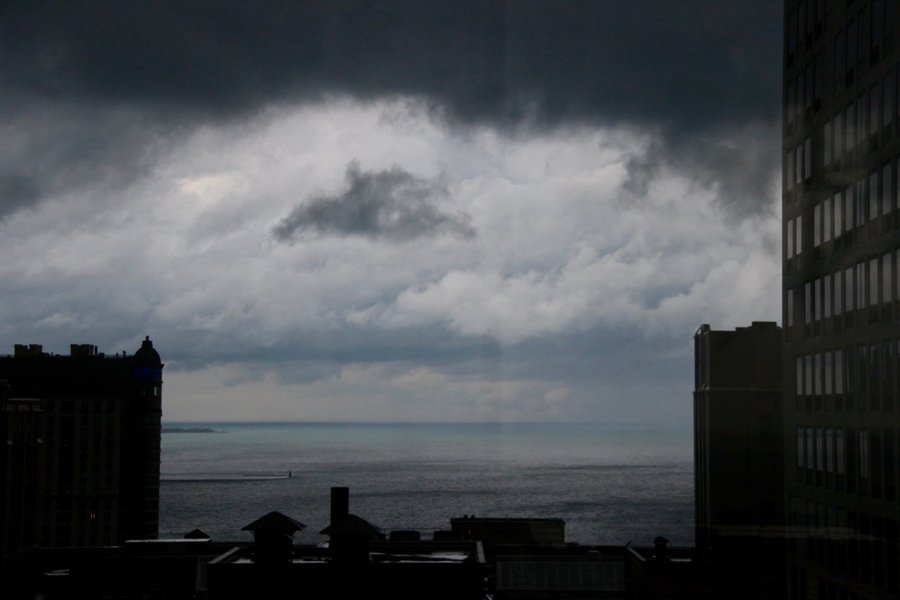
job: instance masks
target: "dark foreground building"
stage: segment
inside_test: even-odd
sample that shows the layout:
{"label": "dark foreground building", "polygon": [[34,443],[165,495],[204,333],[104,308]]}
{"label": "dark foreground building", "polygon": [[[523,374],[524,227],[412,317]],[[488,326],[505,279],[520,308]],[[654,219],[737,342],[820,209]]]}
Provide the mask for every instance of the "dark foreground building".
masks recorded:
{"label": "dark foreground building", "polygon": [[900,500],[898,475],[900,416],[897,388],[900,353],[900,301],[898,274],[900,267],[900,131],[898,127],[898,62],[900,58],[900,18],[897,0],[785,0],[783,175],[785,375],[784,417],[787,439],[785,472],[791,538],[789,548],[790,598],[900,598]]}
{"label": "dark foreground building", "polygon": [[709,585],[734,598],[770,598],[784,596],[784,512],[782,398],[782,329],[772,322],[754,322],[751,326],[729,331],[716,331],[703,324],[694,336],[695,349],[694,434],[696,552],[699,565]]}
{"label": "dark foreground building", "polygon": [[111,547],[42,549],[34,553],[35,575],[30,597],[40,596],[52,600],[101,597],[120,598],[144,597],[176,600],[269,598],[273,597],[478,600],[548,600],[556,598],[571,600],[660,600],[692,575],[690,561],[682,561],[683,549],[663,557],[656,554],[652,566],[638,565],[630,579],[640,595],[627,595],[626,546],[588,546],[564,543],[563,521],[554,519],[477,519],[471,516],[452,520],[454,530],[435,531],[431,539],[423,539],[418,530],[384,531],[349,511],[349,490],[333,487],[330,524],[319,532],[328,539],[320,544],[294,544],[293,536],[307,525],[274,510],[242,528],[253,534],[253,542],[214,542],[196,529],[182,539],[134,541]]}
{"label": "dark foreground building", "polygon": [[105,356],[92,345],[72,345],[69,356],[46,354],[39,345],[16,345],[13,356],[0,357],[0,380],[6,381],[3,426],[11,434],[3,455],[8,465],[4,471],[3,505],[22,509],[24,494],[29,496],[38,508],[33,523],[26,519],[11,524],[4,519],[4,541],[32,539],[40,546],[93,546],[121,543],[129,539],[145,539],[157,537],[158,523],[162,362],[148,337],[134,355],[120,354]]}

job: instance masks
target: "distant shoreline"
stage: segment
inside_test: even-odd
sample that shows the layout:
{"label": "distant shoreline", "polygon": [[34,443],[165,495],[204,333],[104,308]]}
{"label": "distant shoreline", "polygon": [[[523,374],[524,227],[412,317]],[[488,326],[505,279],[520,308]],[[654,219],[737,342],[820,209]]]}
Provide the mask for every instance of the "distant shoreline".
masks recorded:
{"label": "distant shoreline", "polygon": [[163,426],[161,429],[161,433],[227,433],[224,431],[217,430],[207,427],[179,427]]}

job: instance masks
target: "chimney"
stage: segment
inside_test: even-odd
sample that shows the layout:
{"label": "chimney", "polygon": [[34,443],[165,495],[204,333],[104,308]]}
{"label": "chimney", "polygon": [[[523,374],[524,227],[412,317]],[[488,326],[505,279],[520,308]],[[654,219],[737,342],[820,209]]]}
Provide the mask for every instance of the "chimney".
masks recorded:
{"label": "chimney", "polygon": [[660,562],[664,562],[669,560],[668,549],[669,540],[662,536],[657,536],[654,541],[654,553],[653,560]]}
{"label": "chimney", "polygon": [[331,507],[330,520],[331,524],[335,524],[349,514],[349,487],[331,487]]}

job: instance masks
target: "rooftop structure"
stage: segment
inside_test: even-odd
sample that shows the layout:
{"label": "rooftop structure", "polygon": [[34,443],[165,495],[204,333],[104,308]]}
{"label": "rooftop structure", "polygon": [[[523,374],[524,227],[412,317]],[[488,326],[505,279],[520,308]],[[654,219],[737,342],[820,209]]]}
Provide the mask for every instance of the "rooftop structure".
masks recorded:
{"label": "rooftop structure", "polygon": [[158,528],[161,395],[163,364],[150,339],[146,338],[133,356],[124,352],[110,356],[98,352],[96,346],[88,344],[72,344],[69,355],[47,354],[39,344],[16,345],[12,356],[0,357],[0,380],[7,381],[9,398],[28,398],[40,404],[39,418],[34,426],[40,430],[35,468],[17,472],[18,484],[37,486],[38,517],[35,522],[35,537],[41,546],[83,546],[121,543],[129,539],[155,538]]}

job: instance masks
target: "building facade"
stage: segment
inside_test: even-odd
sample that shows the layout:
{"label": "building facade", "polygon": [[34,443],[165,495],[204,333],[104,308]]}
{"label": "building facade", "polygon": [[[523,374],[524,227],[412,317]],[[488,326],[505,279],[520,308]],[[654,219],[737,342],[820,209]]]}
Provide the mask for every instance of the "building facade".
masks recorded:
{"label": "building facade", "polygon": [[158,526],[162,362],[148,337],[135,354],[103,355],[92,345],[72,345],[69,356],[48,354],[38,345],[16,345],[13,356],[0,357],[0,380],[7,381],[9,398],[27,398],[40,403],[39,424],[33,425],[40,430],[36,470],[23,475],[32,477],[38,487],[39,505],[36,538],[40,546],[91,546],[121,543],[129,539],[156,538]]}
{"label": "building facade", "polygon": [[790,529],[788,571],[791,598],[894,598],[900,595],[898,541],[898,437],[900,433],[897,386],[900,355],[900,197],[896,183],[900,175],[900,135],[897,98],[900,24],[897,0],[785,0],[783,159],[783,216],[784,398],[786,502]]}
{"label": "building facade", "polygon": [[729,331],[713,331],[709,325],[702,325],[695,334],[694,440],[695,455],[695,537],[698,565],[714,588],[724,591],[719,597],[750,598],[775,598],[783,596],[784,583],[783,568],[784,504],[782,406],[782,330],[774,322],[754,322],[751,326]]}

